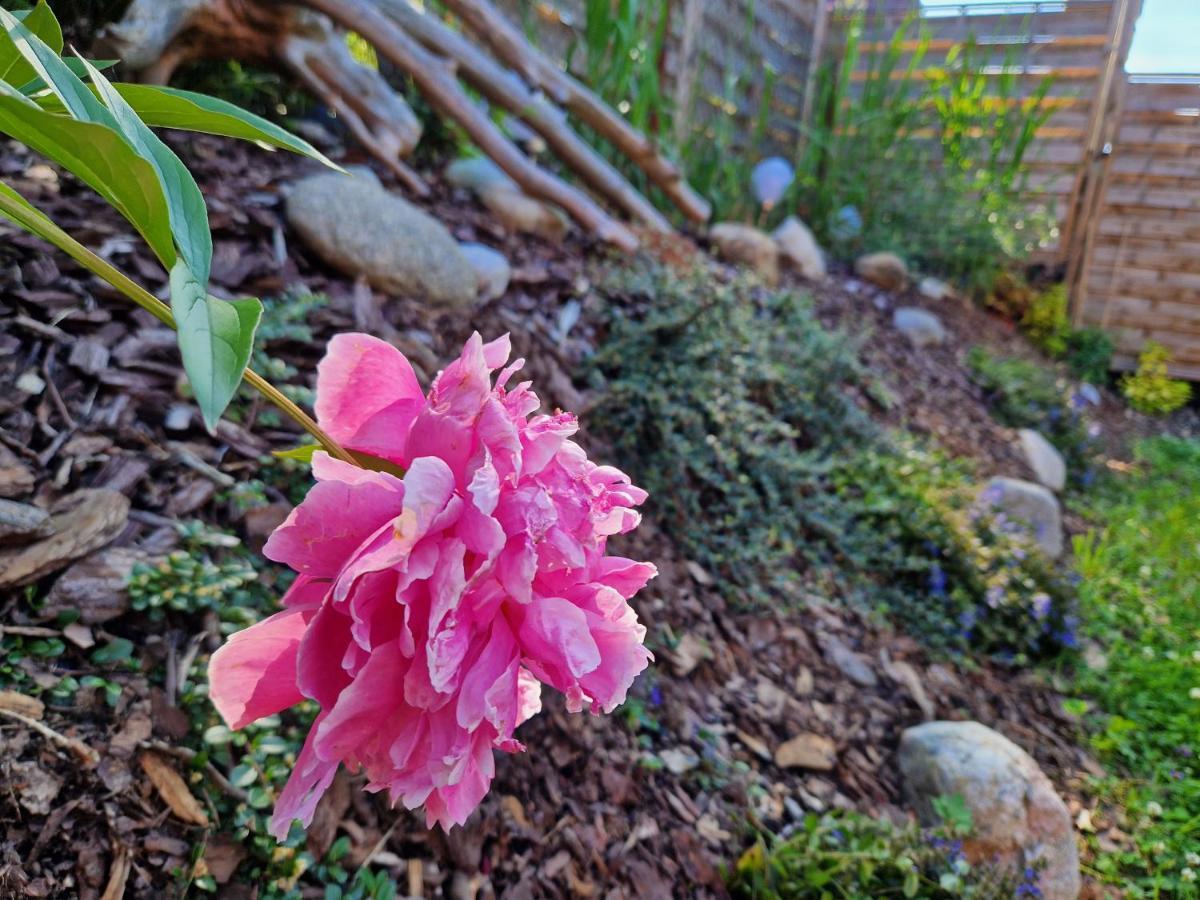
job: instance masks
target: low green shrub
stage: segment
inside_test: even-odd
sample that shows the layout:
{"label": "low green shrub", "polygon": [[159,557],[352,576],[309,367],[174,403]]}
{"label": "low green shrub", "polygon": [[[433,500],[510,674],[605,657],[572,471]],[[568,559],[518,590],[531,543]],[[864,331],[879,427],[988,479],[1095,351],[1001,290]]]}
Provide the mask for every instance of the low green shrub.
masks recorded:
{"label": "low green shrub", "polygon": [[970,814],[960,797],[935,800],[936,809],[956,818],[930,830],[911,825],[898,826],[852,813],[835,813],[823,816],[809,815],[791,835],[769,843],[762,839],[742,855],[728,878],[733,896],[758,900],[824,900],[830,898],[920,897],[925,898],[1003,898],[1040,896],[1036,869],[1016,870],[992,864],[970,865],[963,852],[963,842],[971,833]]}
{"label": "low green shrub", "polygon": [[1103,385],[1108,379],[1112,358],[1115,348],[1112,338],[1104,330],[1094,327],[1072,330],[1067,340],[1065,362],[1073,374],[1084,381],[1097,385]]}
{"label": "low green shrub", "polygon": [[1042,655],[1070,640],[1071,592],[1043,565],[1028,539],[982,509],[970,470],[881,430],[861,407],[871,388],[848,337],[823,329],[807,300],[788,292],[770,292],[741,279],[722,285],[703,272],[681,277],[651,264],[600,276],[600,289],[628,300],[614,316],[609,337],[591,363],[591,379],[601,391],[587,424],[613,444],[617,460],[651,493],[646,507],[692,559],[716,576],[728,598],[743,605],[794,603],[815,592],[883,612],[932,647],[955,651],[971,647],[1021,660]]}
{"label": "low green shrub", "polygon": [[1168,367],[1171,357],[1169,350],[1161,344],[1153,340],[1147,341],[1139,356],[1137,371],[1123,378],[1121,384],[1122,393],[1135,410],[1152,415],[1164,415],[1174,411],[1187,404],[1191,397],[1191,386],[1188,382],[1170,377]]}
{"label": "low green shrub", "polygon": [[1060,384],[1053,370],[1025,359],[997,357],[977,345],[968,352],[967,363],[972,378],[982,389],[992,415],[1004,425],[1015,428],[1031,428],[1040,432],[1063,454],[1071,484],[1086,486],[1094,476],[1095,441],[1081,412],[1084,402],[1077,394],[1068,397],[1065,385]]}
{"label": "low green shrub", "polygon": [[1060,357],[1066,353],[1071,332],[1071,326],[1068,313],[1068,298],[1065,285],[1056,284],[1036,296],[1023,317],[1021,323],[1023,328],[1033,342],[1049,355],[1056,358]]}
{"label": "low green shrub", "polygon": [[[1100,803],[1093,815],[1099,833],[1088,836],[1091,873],[1131,897],[1200,898],[1200,583],[1196,522],[1200,522],[1200,442],[1162,437],[1139,445],[1134,468],[1107,473],[1082,512],[1099,526],[1097,530],[1075,539],[1075,559],[1081,579],[1080,598],[1085,637],[1095,644],[1076,674],[1077,707],[1094,747],[1112,774],[1091,786]],[[1107,829],[1102,820],[1120,822],[1121,837],[1101,840]]]}

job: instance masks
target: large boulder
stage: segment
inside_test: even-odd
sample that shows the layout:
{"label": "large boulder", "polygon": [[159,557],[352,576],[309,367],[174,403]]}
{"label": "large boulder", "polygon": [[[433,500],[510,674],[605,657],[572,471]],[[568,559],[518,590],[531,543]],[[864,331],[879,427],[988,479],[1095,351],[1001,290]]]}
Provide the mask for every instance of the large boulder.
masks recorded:
{"label": "large boulder", "polygon": [[329,173],[305,178],[294,185],[288,198],[286,211],[289,224],[324,261],[350,276],[365,276],[374,287],[390,293],[414,295],[441,306],[462,307],[473,303],[476,297],[475,274],[445,226],[417,207],[392,194],[370,178]]}
{"label": "large boulder", "polygon": [[752,268],[769,286],[777,285],[779,277],[779,249],[772,236],[756,228],[745,224],[725,222],[713,224],[709,231],[709,238],[720,257],[732,262],[742,264]]}
{"label": "large boulder", "polygon": [[1075,900],[1081,888],[1078,856],[1071,816],[1047,777],[1027,753],[999,733],[977,722],[934,721],[910,728],[901,735],[899,761],[905,792],[923,824],[932,825],[938,821],[932,802],[940,796],[959,795],[971,811],[973,827],[971,838],[964,842],[963,851],[971,863],[998,861],[1021,868],[1042,862],[1038,885],[1045,900]]}
{"label": "large boulder", "polygon": [[1038,431],[1026,428],[1019,431],[1019,437],[1026,459],[1039,482],[1054,491],[1060,492],[1064,489],[1066,481],[1066,464],[1060,452]]}
{"label": "large boulder", "polygon": [[826,263],[821,248],[812,233],[805,224],[794,216],[790,216],[773,231],[773,236],[785,261],[799,271],[805,278],[818,281],[824,279],[827,273]]}
{"label": "large boulder", "polygon": [[940,319],[934,314],[918,307],[898,307],[893,314],[893,324],[896,329],[906,336],[915,347],[922,347],[944,343],[946,337],[946,331]]}
{"label": "large boulder", "polygon": [[902,289],[908,283],[908,272],[905,262],[893,252],[877,252],[860,256],[855,263],[855,271],[858,276],[886,290],[894,291]]}
{"label": "large boulder", "polygon": [[465,243],[460,245],[460,250],[475,271],[478,287],[479,299],[486,302],[499,297],[506,291],[511,277],[511,267],[505,256],[499,252],[482,244],[474,243]]}
{"label": "large boulder", "polygon": [[991,479],[981,495],[982,500],[1007,516],[1024,523],[1028,526],[1035,541],[1044,554],[1051,559],[1057,558],[1063,552],[1063,536],[1060,504],[1054,494],[1043,485],[1003,476]]}

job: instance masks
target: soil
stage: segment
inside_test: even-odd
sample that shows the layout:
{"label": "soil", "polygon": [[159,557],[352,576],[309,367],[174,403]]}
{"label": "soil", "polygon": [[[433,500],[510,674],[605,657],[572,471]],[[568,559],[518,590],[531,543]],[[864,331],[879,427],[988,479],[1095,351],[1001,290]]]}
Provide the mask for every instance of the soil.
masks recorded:
{"label": "soil", "polygon": [[[983,663],[968,666],[933,660],[911,639],[815,597],[805,609],[748,615],[728,608],[708,577],[649,522],[616,551],[657,562],[662,574],[635,602],[658,659],[635,687],[632,711],[602,718],[570,714],[547,692],[547,710],[520,730],[530,753],[500,756],[492,793],[463,829],[427,831],[422,818],[358,791],[359,778],[345,773],[318,810],[315,850],[341,834],[351,838],[350,862],[393,871],[401,889],[448,897],[723,897],[722,872],[751,841],[754,828],[780,829],[808,812],[840,807],[901,819],[907,815],[893,758],[901,730],[926,718],[977,719],[1029,749],[1076,811],[1086,802],[1079,785],[1098,766],[1079,746],[1076,726],[1045,676]],[[213,440],[193,417],[181,429],[168,412],[182,400],[172,342],[146,315],[131,311],[103,285],[35,239],[0,224],[0,475],[15,500],[46,506],[80,488],[109,488],[129,498],[132,510],[113,546],[161,550],[172,545],[174,521],[198,517],[262,543],[263,515],[239,515],[216,495],[227,478],[248,478],[262,452],[295,446],[299,436],[288,428],[256,427],[257,405],[244,425],[223,424]],[[282,193],[308,166],[294,158],[216,139],[199,139],[181,149],[209,201],[215,244],[213,282],[226,295],[276,296],[299,284],[330,297],[310,314],[315,341],[272,346],[272,353],[310,374],[329,335],[352,328],[377,332],[405,349],[427,381],[475,328],[488,337],[509,330],[546,405],[586,411],[588,399],[571,377],[602,333],[600,300],[588,283],[589,265],[605,253],[579,237],[558,245],[507,234],[465,195],[437,183],[427,206],[460,239],[494,245],[508,256],[515,274],[507,294],[469,316],[433,314],[412,297],[386,297],[325,269],[292,238],[282,220]],[[103,897],[159,898],[177,891],[176,873],[203,831],[150,780],[137,758],[147,747],[176,747],[188,728],[159,673],[189,646],[211,647],[213,623],[172,621],[164,632],[133,611],[118,611],[92,633],[133,639],[142,671],[113,677],[123,689],[115,709],[99,701],[46,709],[40,719],[0,718],[0,897]],[[1031,352],[1009,324],[967,304],[883,295],[838,272],[813,292],[824,320],[864,335],[863,358],[896,399],[885,420],[932,436],[951,453],[976,459],[981,472],[1029,476],[1011,432],[992,421],[961,360],[971,342],[1022,355]],[[0,175],[78,238],[161,294],[166,279],[127,225],[85,189],[14,147],[0,156]],[[890,308],[901,303],[935,308],[953,338],[944,346],[915,352],[889,329]],[[831,740],[836,752],[827,772],[780,767],[772,760],[779,745],[806,732]],[[45,596],[59,572],[28,588],[0,592],[0,629],[47,629],[30,598]],[[214,875],[224,852],[220,897],[254,897],[258,889],[240,879],[224,823],[216,822],[208,843]],[[1107,398],[1098,414],[1115,454],[1150,427]],[[39,684],[92,673],[87,653],[72,646],[51,664],[25,663]],[[860,655],[870,677],[848,677],[827,649],[839,642]],[[671,242],[658,252],[687,256],[688,246]]]}

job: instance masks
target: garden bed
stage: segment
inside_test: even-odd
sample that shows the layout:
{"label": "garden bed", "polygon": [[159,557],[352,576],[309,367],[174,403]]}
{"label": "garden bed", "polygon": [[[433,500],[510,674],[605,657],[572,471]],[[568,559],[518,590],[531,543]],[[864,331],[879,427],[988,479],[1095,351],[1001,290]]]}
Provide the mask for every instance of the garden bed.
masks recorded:
{"label": "garden bed", "polygon": [[[760,827],[778,830],[810,810],[850,807],[877,817],[905,816],[893,755],[901,730],[926,718],[977,719],[1029,749],[1070,802],[1080,802],[1080,777],[1099,768],[1076,741],[1077,724],[1042,676],[984,662],[966,667],[940,660],[871,617],[812,596],[803,609],[732,610],[706,571],[682,556],[671,536],[647,523],[617,551],[657,562],[661,575],[635,602],[658,660],[636,685],[629,704],[609,718],[568,715],[557,697],[519,735],[531,752],[500,758],[492,793],[465,827],[444,834],[356,789],[361,779],[345,774],[322,802],[307,840],[313,867],[292,884],[300,896],[324,896],[318,883],[352,879],[360,867],[395,881],[399,892],[452,896],[722,896],[723,873]],[[45,612],[41,587],[3,598],[2,687],[43,696],[43,726],[99,755],[91,767],[36,725],[0,719],[0,819],[9,824],[0,842],[0,893],[98,897],[123,878],[130,897],[164,897],[192,882],[228,897],[285,896],[289,857],[307,845],[278,854],[262,839],[234,840],[238,826],[259,835],[270,767],[286,764],[292,727],[286,715],[279,747],[258,737],[253,748],[214,742],[215,715],[191,689],[219,637],[214,613],[130,610],[67,634],[65,621]],[[261,456],[300,440],[246,397],[213,442],[194,417],[182,422],[174,344],[146,318],[110,303],[99,285],[31,237],[5,233],[0,280],[0,437],[8,451],[0,464],[21,498],[47,504],[78,488],[109,487],[128,497],[133,508],[116,544],[158,556],[180,545],[175,523],[196,518],[257,548],[307,476],[277,465],[269,479],[259,473]],[[305,168],[298,161],[213,139],[189,141],[186,156],[209,201],[216,248],[212,281],[229,293],[293,298],[267,302],[266,322],[281,324],[265,350],[293,385],[306,386],[329,336],[352,328],[380,333],[406,351],[425,383],[475,329],[490,337],[509,330],[546,407],[589,408],[580,367],[606,334],[604,302],[592,283],[592,248],[571,240],[561,246],[506,235],[466,198],[439,184],[427,206],[461,240],[478,240],[503,250],[515,269],[508,293],[471,315],[431,314],[413,299],[385,297],[317,266],[283,226],[280,188]],[[888,325],[890,314],[873,292],[839,274],[813,293],[824,321],[866,336],[862,358],[894,399],[881,420],[931,435],[948,453],[975,458],[981,474],[1028,475],[1011,431],[995,424],[962,362],[967,345],[979,342],[1003,353],[1029,353],[1010,327],[983,311],[942,301],[935,307],[954,339],[942,347],[914,352]],[[121,221],[98,200],[25,154],[9,152],[0,173],[77,237],[156,287],[164,280]],[[211,825],[187,825],[147,772],[146,752],[178,769]],[[783,742],[805,734],[832,750],[827,770],[779,767],[774,753]],[[202,765],[210,752],[220,774],[233,777],[225,757],[265,760],[256,786],[223,785]],[[1106,399],[1100,416],[1115,448],[1143,427]],[[239,497],[232,485],[256,476],[265,481],[260,498]]]}

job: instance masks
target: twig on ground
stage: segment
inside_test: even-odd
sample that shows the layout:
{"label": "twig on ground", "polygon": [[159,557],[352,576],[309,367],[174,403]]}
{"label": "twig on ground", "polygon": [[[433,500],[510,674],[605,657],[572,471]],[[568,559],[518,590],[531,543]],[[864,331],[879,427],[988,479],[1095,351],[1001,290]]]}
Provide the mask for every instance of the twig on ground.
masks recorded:
{"label": "twig on ground", "polygon": [[40,722],[13,711],[0,708],[0,716],[12,719],[37,732],[55,744],[73,753],[89,768],[96,765],[101,757],[98,752],[80,740],[63,735]]}

